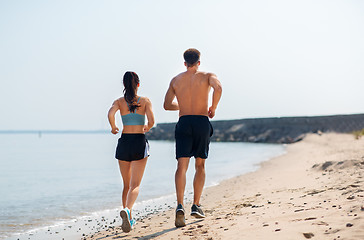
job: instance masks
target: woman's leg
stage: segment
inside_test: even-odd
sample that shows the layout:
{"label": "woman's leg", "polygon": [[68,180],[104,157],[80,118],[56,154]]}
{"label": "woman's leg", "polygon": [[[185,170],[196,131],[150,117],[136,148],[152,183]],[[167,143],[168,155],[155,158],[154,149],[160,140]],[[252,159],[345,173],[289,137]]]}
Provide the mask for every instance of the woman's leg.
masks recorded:
{"label": "woman's leg", "polygon": [[123,208],[127,207],[126,206],[127,195],[129,191],[130,187],[131,171],[131,162],[119,160],[119,167],[121,174],[123,182],[123,189],[122,198]]}
{"label": "woman's leg", "polygon": [[131,174],[129,191],[127,195],[126,203],[126,207],[130,209],[132,209],[133,205],[135,202],[139,193],[139,188],[144,172],[147,161],[147,157],[143,159],[134,161],[131,162]]}

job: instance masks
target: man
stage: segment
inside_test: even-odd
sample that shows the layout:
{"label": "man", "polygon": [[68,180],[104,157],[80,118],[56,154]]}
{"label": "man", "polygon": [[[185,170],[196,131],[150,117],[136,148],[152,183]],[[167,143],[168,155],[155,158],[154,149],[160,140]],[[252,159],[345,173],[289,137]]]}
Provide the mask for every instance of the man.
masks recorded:
{"label": "man", "polygon": [[[193,185],[194,189],[194,195],[193,204],[191,208],[191,215],[198,218],[204,218],[205,216],[200,206],[200,200],[205,180],[205,161],[208,157],[209,145],[213,130],[208,118],[213,118],[222,93],[222,86],[215,74],[197,71],[200,65],[200,52],[196,49],[189,49],[184,52],[185,65],[187,70],[174,77],[171,81],[165,97],[164,106],[164,110],[179,110],[179,120],[176,126],[175,132],[176,146],[176,158],[178,161],[177,169],[175,175],[175,180],[177,199],[177,205],[175,223],[176,227],[181,227],[185,226],[185,214],[183,201],[186,182],[186,174],[191,156],[195,156],[195,173]],[[208,98],[211,87],[213,88],[212,105],[208,108]],[[176,96],[178,102],[173,102]]]}

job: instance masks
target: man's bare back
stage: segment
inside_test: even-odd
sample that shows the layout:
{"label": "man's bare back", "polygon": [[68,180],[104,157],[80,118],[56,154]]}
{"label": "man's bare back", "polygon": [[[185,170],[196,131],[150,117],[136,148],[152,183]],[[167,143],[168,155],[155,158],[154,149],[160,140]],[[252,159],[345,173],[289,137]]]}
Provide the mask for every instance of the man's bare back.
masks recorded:
{"label": "man's bare back", "polygon": [[208,115],[208,95],[211,88],[209,84],[209,78],[212,74],[197,71],[196,73],[186,71],[186,72],[180,74],[173,79],[171,83],[176,95],[179,106],[179,116],[188,115]]}
{"label": "man's bare back", "polygon": [[[199,115],[208,116],[211,118],[215,115],[215,111],[218,102],[221,96],[221,85],[215,74],[197,71],[198,65],[188,68],[186,72],[181,73],[172,79],[168,90],[166,94],[164,106],[166,110],[179,110],[179,116],[190,115]],[[214,93],[212,105],[209,109],[208,104],[208,98],[211,87],[214,89]],[[172,101],[176,97],[178,103]]]}

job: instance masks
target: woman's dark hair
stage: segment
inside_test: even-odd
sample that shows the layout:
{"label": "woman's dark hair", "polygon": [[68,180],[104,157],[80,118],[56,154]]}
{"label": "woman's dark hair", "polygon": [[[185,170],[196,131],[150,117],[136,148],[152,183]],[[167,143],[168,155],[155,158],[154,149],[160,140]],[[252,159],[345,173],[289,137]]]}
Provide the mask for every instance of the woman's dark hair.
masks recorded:
{"label": "woman's dark hair", "polygon": [[135,111],[140,105],[141,104],[137,103],[136,96],[136,91],[139,83],[139,79],[138,75],[134,72],[127,71],[124,75],[123,77],[124,91],[123,89],[124,97],[125,99],[128,104],[129,109],[131,112],[135,112]]}

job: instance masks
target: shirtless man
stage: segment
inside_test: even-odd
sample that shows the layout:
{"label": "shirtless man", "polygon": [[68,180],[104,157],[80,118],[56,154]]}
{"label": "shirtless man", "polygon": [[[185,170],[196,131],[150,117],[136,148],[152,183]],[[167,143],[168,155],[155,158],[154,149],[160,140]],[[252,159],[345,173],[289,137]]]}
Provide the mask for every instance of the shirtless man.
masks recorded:
{"label": "shirtless man", "polygon": [[[195,49],[189,49],[184,52],[185,65],[188,70],[181,73],[172,79],[165,97],[164,106],[164,110],[179,110],[179,120],[176,126],[175,132],[176,146],[176,158],[178,161],[177,169],[175,175],[175,180],[177,200],[177,204],[175,224],[176,228],[185,226],[185,214],[183,202],[186,182],[186,174],[191,156],[195,156],[195,173],[193,185],[194,189],[194,195],[193,204],[191,208],[191,215],[197,218],[204,218],[205,216],[200,206],[200,200],[205,180],[205,161],[208,157],[209,145],[213,130],[208,118],[213,118],[222,93],[222,86],[215,74],[198,71],[200,63],[200,52]],[[208,98],[211,87],[213,88],[212,105],[208,108]],[[173,101],[176,96],[177,102]]]}

